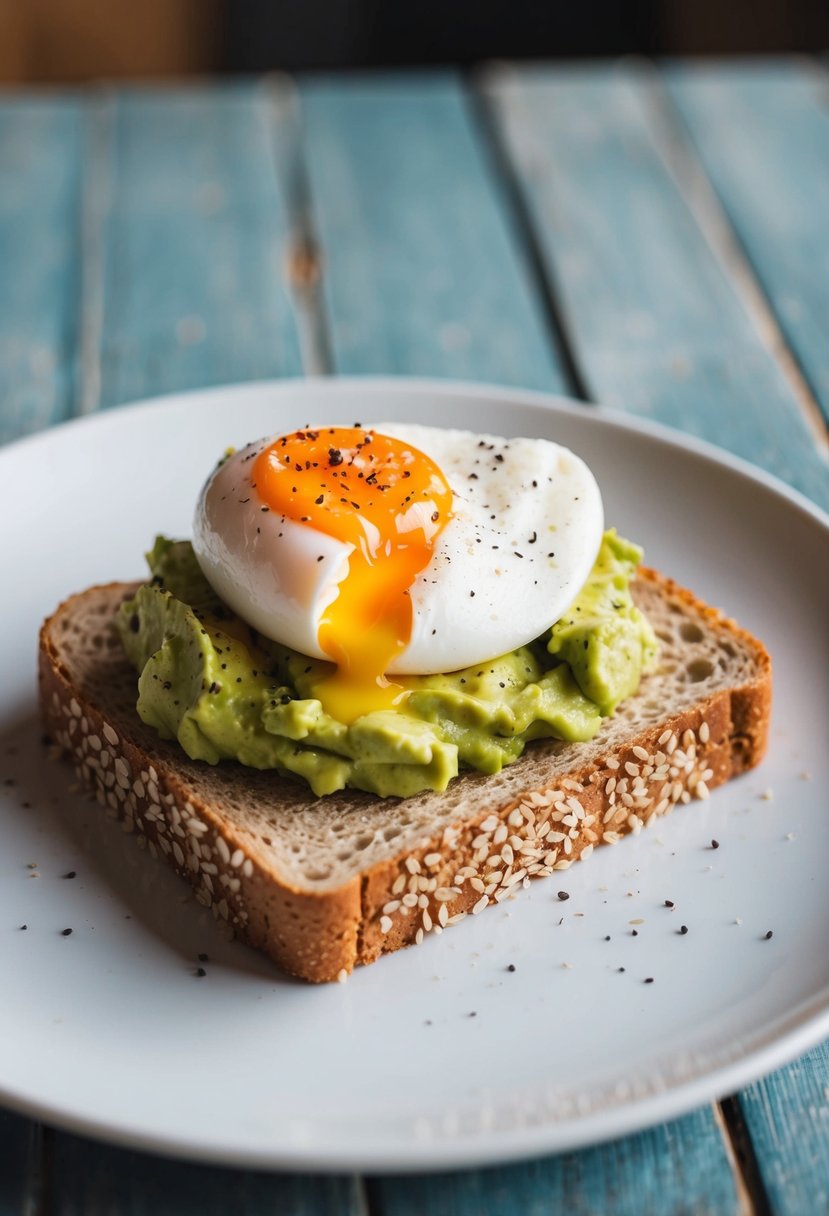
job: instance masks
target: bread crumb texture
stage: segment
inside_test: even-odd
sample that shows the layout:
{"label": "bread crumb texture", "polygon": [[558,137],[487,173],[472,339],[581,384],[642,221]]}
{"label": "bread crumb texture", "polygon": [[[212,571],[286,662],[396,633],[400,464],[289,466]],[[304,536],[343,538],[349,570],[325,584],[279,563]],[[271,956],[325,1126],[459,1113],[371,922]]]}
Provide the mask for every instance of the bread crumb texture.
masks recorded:
{"label": "bread crumb texture", "polygon": [[760,761],[766,747],[771,698],[771,664],[762,645],[721,614],[654,572],[643,571],[634,586],[637,602],[651,620],[662,646],[658,669],[588,744],[538,742],[519,761],[493,776],[464,774],[443,794],[426,793],[407,800],[381,799],[354,790],[317,800],[309,790],[272,772],[260,772],[229,763],[213,767],[188,760],[175,743],[162,740],[135,714],[136,678],[112,626],[115,609],[135,588],[121,583],[94,588],[65,602],[43,626],[40,642],[40,698],[46,732],[73,761],[78,778],[113,819],[155,858],[163,858],[192,883],[197,901],[290,973],[313,982],[343,980],[358,963],[368,963],[512,897],[532,879],[549,876],[589,856],[597,845],[616,842],[681,804],[708,797],[710,790]]}

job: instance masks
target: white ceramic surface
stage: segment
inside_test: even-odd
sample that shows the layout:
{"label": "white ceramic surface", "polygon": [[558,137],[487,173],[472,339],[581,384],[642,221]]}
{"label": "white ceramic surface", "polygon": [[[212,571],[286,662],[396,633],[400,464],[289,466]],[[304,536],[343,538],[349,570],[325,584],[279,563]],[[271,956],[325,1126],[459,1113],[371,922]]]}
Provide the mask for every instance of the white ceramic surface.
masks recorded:
{"label": "white ceramic surface", "polygon": [[[383,1170],[488,1163],[589,1143],[669,1118],[777,1067],[829,1033],[829,889],[829,767],[825,737],[829,713],[829,522],[819,512],[769,478],[703,445],[612,413],[516,391],[399,381],[308,381],[221,389],[141,405],[58,429],[0,452],[0,518],[5,572],[0,657],[0,977],[0,1102],[82,1132],[181,1156],[268,1166]],[[284,979],[263,957],[225,938],[174,876],[141,852],[95,805],[70,792],[71,771],[45,761],[36,717],[35,651],[38,622],[67,594],[96,581],[136,577],[155,531],[186,535],[200,481],[225,446],[308,422],[370,420],[378,416],[554,438],[586,457],[602,485],[608,520],[646,546],[647,559],[723,607],[765,640],[774,657],[776,694],[770,754],[761,769],[616,846],[421,945],[354,974],[346,985],[310,987]],[[199,951],[209,955],[204,978],[194,976]]]}

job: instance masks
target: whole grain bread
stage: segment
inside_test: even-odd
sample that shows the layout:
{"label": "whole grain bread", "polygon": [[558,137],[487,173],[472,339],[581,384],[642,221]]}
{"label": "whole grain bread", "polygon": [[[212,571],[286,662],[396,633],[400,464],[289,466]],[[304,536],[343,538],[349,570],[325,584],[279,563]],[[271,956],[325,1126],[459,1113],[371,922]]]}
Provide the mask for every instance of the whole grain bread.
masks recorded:
{"label": "whole grain bread", "polygon": [[39,664],[40,697],[46,732],[72,759],[79,777],[152,855],[165,858],[194,885],[197,899],[288,972],[314,982],[342,979],[353,969],[508,898],[533,878],[553,874],[681,804],[700,797],[759,761],[766,747],[771,699],[771,663],[763,646],[732,621],[659,574],[641,569],[633,595],[654,626],[662,647],[658,667],[589,743],[537,742],[498,775],[463,774],[444,793],[389,800],[352,790],[319,800],[304,785],[227,762],[214,767],[189,760],[175,742],[164,742],[136,716],[136,678],[112,625],[116,609],[135,585],[113,584],[90,589],[64,602],[41,629]]}

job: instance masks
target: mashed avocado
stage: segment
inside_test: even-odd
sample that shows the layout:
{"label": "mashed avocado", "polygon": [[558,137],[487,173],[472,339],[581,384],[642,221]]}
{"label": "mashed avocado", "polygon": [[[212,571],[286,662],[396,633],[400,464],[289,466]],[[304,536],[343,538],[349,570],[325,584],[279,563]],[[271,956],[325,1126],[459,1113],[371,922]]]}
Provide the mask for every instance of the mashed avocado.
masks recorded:
{"label": "mashed avocado", "polygon": [[569,611],[537,641],[486,663],[445,675],[395,677],[411,690],[403,709],[369,713],[347,726],[329,716],[310,690],[327,666],[256,634],[218,600],[202,574],[189,543],[158,538],[148,558],[153,578],[120,608],[117,624],[127,654],[139,672],[137,713],[164,738],[177,738],[188,756],[213,764],[229,758],[258,769],[273,769],[302,778],[318,796],[352,786],[384,796],[408,796],[426,789],[441,791],[462,767],[492,774],[519,757],[528,741],[540,738],[589,740],[618,703],[637,689],[642,672],[654,662],[658,648],[652,629],[632,601],[628,585],[642,552],[608,530],[589,579]]}

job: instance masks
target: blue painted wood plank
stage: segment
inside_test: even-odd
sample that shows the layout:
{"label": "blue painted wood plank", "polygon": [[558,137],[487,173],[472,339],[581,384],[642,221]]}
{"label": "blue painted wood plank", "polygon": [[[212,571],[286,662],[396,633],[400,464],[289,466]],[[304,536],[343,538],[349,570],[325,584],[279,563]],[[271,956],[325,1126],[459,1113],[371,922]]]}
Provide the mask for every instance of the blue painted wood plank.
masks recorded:
{"label": "blue painted wood plank", "polygon": [[778,322],[828,420],[829,416],[829,222],[829,76],[822,68],[803,60],[775,61],[724,66],[690,65],[673,68],[666,73],[666,85],[688,128],[699,155],[739,235],[748,256],[774,310]]}
{"label": "blue painted wood plank", "polygon": [[753,1145],[763,1183],[773,1211],[779,1216],[788,1216],[829,1211],[829,1044],[824,1043],[793,1064],[743,1091],[739,1096],[739,1102]]}
{"label": "blue painted wood plank", "polygon": [[574,1216],[665,1216],[675,1213],[692,1213],[696,1216],[736,1216],[740,1205],[722,1139],[712,1135],[708,1112],[698,1112],[680,1120],[630,1138],[583,1151],[512,1166],[508,1168],[447,1175],[373,1179],[368,1190],[377,1216],[535,1216],[564,1212]]}
{"label": "blue painted wood plank", "polygon": [[127,1212],[134,1216],[289,1216],[364,1216],[361,1185],[355,1177],[299,1174],[276,1174],[219,1168],[159,1158],[123,1149],[104,1148],[87,1140],[63,1134],[57,1139],[51,1160],[50,1191],[55,1216],[102,1216]]}
{"label": "blue painted wood plank", "polygon": [[[804,62],[776,62],[745,65],[676,67],[667,72],[667,88],[690,131],[696,147],[772,305],[777,320],[818,400],[829,418],[829,111],[829,76]],[[795,1063],[741,1093],[738,1100],[754,1146],[760,1173],[774,1212],[829,1211],[829,1045],[824,1044]]]}
{"label": "blue painted wood plank", "polygon": [[422,374],[476,379],[558,390],[567,389],[567,378],[538,301],[530,269],[469,106],[454,75],[303,81],[300,92],[314,224],[323,249],[323,283],[335,368],[341,372]]}
{"label": "blue painted wood plank", "polygon": [[[290,224],[275,174],[268,98],[253,86],[240,88],[104,95],[74,111],[73,143],[64,128],[53,137],[44,120],[12,114],[8,121],[19,144],[43,135],[42,157],[31,164],[22,157],[19,198],[5,187],[0,196],[13,216],[30,211],[31,244],[40,236],[53,263],[61,250],[76,269],[62,312],[48,307],[49,278],[42,273],[24,317],[29,348],[47,324],[58,383],[65,385],[59,409],[42,410],[40,422],[55,421],[72,409],[89,410],[150,394],[266,375],[297,374],[301,369],[299,346],[283,266]],[[48,1134],[53,1150],[42,1164],[50,1169],[49,1193],[59,1212],[222,1212],[260,1213],[276,1210],[309,1214],[356,1211],[357,1193],[353,1181],[211,1170],[127,1153],[57,1132]],[[51,180],[41,159],[59,158],[59,140],[66,138],[65,197],[77,182],[83,124],[83,205],[72,210],[63,198],[46,203]],[[0,1177],[0,1196],[13,1200],[22,1186],[25,1203],[38,1206],[31,1180]],[[35,1125],[24,1121],[11,1124],[24,1137],[35,1133]],[[0,295],[0,318],[11,315],[14,302]],[[75,384],[75,361],[79,355],[83,366]],[[28,383],[29,369],[24,365],[19,381]],[[77,252],[82,247],[83,265],[77,274]]]}
{"label": "blue painted wood plank", "polygon": [[289,290],[283,272],[291,221],[276,176],[269,94],[254,84],[238,86],[148,91],[104,96],[93,113],[93,163],[87,168],[88,210],[92,217],[87,243],[86,376],[82,409],[105,407],[156,393],[272,376],[300,374],[301,358]]}
{"label": "blue painted wood plank", "polygon": [[0,443],[30,433],[69,416],[74,390],[76,304],[79,274],[76,235],[79,226],[81,115],[78,103],[57,96],[5,97],[0,102],[0,368]]}
{"label": "blue painted wood plank", "polygon": [[[336,369],[349,372],[400,372],[473,377],[558,389],[572,388],[561,352],[557,349],[500,184],[453,78],[442,77],[305,82],[301,91],[311,208],[322,249],[324,295]],[[499,1170],[372,1180],[372,1210],[393,1216],[556,1211],[559,1198],[576,1212],[737,1212],[734,1180],[714,1114],[710,1108],[650,1133],[587,1153]],[[619,1207],[620,1187],[628,1207]]]}
{"label": "blue painted wood plank", "polygon": [[[63,1210],[106,1210],[107,1204],[111,1209],[113,1197],[124,1196],[125,1192],[119,1190],[119,1179],[134,1179],[134,1195],[138,1196],[136,1211],[149,1210],[150,1205],[163,1211],[164,1194],[183,1194],[182,1188],[194,1187],[202,1197],[200,1208],[206,1208],[215,1185],[216,1193],[228,1197],[233,1186],[233,1195],[247,1196],[245,1175],[230,1175],[224,1190],[212,1171],[195,1171],[181,1165],[173,1168],[183,1171],[171,1179],[164,1171],[171,1167],[169,1163],[137,1158],[134,1167],[124,1161],[120,1152],[80,1144],[70,1137],[58,1136],[55,1142],[55,1156],[59,1169],[58,1176],[62,1182],[76,1189],[72,1193],[88,1200],[87,1206],[80,1204]],[[114,359],[111,367],[105,359],[101,384],[101,397],[106,402],[119,399],[119,377],[128,378],[136,374],[135,365],[142,352],[157,352],[157,362],[150,361],[150,369],[143,373],[150,385],[139,391],[163,391],[166,387],[181,386],[175,379],[182,365],[174,352],[169,351],[169,336],[161,341],[143,313],[134,306],[125,311],[126,321],[117,310],[119,297],[105,294],[101,320],[101,331],[105,339],[105,351]],[[633,1160],[633,1150],[623,1144],[612,1149],[594,1150],[601,1155],[597,1162],[588,1162],[594,1154],[583,1154],[572,1157],[570,1176],[561,1185],[570,1196],[578,1194],[577,1183],[589,1163],[591,1172],[598,1172],[603,1181],[596,1192],[608,1211],[615,1210],[615,1175],[619,1168],[613,1153],[619,1153],[623,1161]],[[733,1211],[730,1174],[714,1147],[718,1132],[709,1111],[697,1117],[702,1121],[693,1127],[694,1142],[706,1144],[707,1192],[721,1206],[701,1210]],[[653,1157],[657,1162],[663,1190],[661,1211],[679,1210],[683,1191],[678,1174],[677,1160],[671,1149],[677,1138],[683,1147],[682,1157],[688,1151],[683,1130],[676,1132],[686,1121],[672,1127],[659,1129],[653,1142]],[[111,263],[105,260],[110,247],[120,254],[122,242],[128,246],[132,228],[141,229],[147,213],[139,211],[134,219],[122,217],[117,211],[120,165],[117,161],[113,195],[113,207],[101,245],[105,271],[104,282],[106,289],[110,288]],[[508,1180],[509,1170],[485,1175],[458,1175],[446,1185],[455,1188],[464,1205],[455,1209],[468,1212],[473,1210],[472,1201],[464,1196],[475,1194],[476,1178],[483,1177],[491,1185],[498,1186],[503,1175]],[[259,1193],[259,1181],[253,1181],[249,1209],[258,1211],[275,1206],[275,1191]],[[285,1195],[297,1197],[296,1206],[308,1202],[302,1191],[299,1180],[292,1179],[282,1197],[286,1204]],[[98,1191],[82,1190],[80,1178],[92,1172],[97,1179]],[[542,1175],[530,1198],[537,1204],[547,1182]],[[105,172],[92,175],[95,186],[105,192],[107,178]],[[124,350],[109,351],[106,342],[116,338],[124,343]],[[133,256],[128,263],[139,277],[143,272],[141,262]],[[442,1192],[437,1183],[428,1192],[432,1201],[437,1202]],[[153,155],[147,154],[141,163],[152,174]],[[509,297],[505,297],[503,313],[508,320],[512,312]],[[415,310],[409,323],[414,334],[420,312]],[[202,350],[200,357],[206,361],[214,357],[210,350]],[[102,151],[98,167],[109,164],[107,155]],[[409,1182],[398,1184],[397,1195],[404,1194]],[[507,366],[506,357],[502,354],[498,356],[498,366]],[[105,136],[107,120],[105,114],[99,125]],[[151,242],[149,257],[157,257],[158,251]],[[96,1194],[102,1199],[97,1209],[92,1204]],[[492,339],[497,347],[501,335],[493,332]],[[543,332],[543,320],[537,316],[538,331]],[[122,148],[116,125],[116,149]],[[203,374],[196,358],[195,375]],[[558,367],[558,361],[550,354],[551,366]],[[193,340],[189,346],[199,347],[205,344]],[[387,1196],[395,1194],[391,1185],[386,1190]],[[198,1191],[203,1177],[206,1191]],[[522,1168],[538,1171],[542,1166]],[[192,250],[184,258],[195,258]],[[492,378],[506,378],[501,372]],[[56,1186],[56,1194],[66,1193]],[[124,291],[129,292],[129,284],[124,284]],[[105,150],[106,142],[104,138],[100,143]],[[64,1173],[60,1173],[61,1163],[65,1166]],[[93,205],[93,219],[98,213]],[[336,1204],[328,1195],[326,1201]],[[169,248],[177,249],[173,241]],[[506,225],[501,231],[510,232]],[[338,314],[332,309],[335,321]],[[431,366],[427,370],[441,370]],[[180,1202],[174,1210],[181,1210]],[[327,1210],[323,1207],[309,1210]],[[473,287],[478,281],[472,278]]]}
{"label": "blue painted wood plank", "polygon": [[31,1209],[26,1206],[35,1199],[38,1188],[37,1179],[32,1175],[37,1163],[37,1129],[31,1121],[10,1112],[0,1111],[0,1216],[18,1216],[28,1210],[37,1210],[33,1202]]}
{"label": "blue painted wood plank", "polygon": [[487,93],[535,227],[541,252],[562,303],[577,362],[592,392],[600,400],[660,420],[713,441],[777,474],[825,506],[829,505],[829,467],[791,385],[725,266],[700,228],[668,166],[664,153],[664,134],[655,119],[653,96],[634,68],[590,68],[506,70],[489,75]]}

